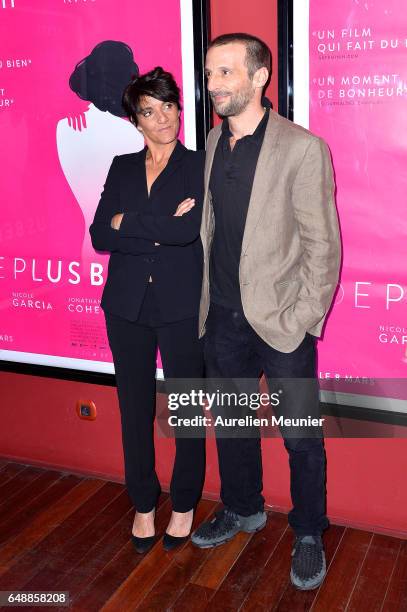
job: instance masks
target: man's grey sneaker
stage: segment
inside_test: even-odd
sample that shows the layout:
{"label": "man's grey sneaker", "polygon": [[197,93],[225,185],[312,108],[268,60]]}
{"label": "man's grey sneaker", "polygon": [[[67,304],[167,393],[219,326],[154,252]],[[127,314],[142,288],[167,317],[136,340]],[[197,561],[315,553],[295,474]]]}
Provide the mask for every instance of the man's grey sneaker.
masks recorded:
{"label": "man's grey sneaker", "polygon": [[320,536],[307,535],[307,536],[296,537],[292,552],[292,558],[291,571],[290,575],[292,584],[298,589],[303,590],[309,590],[317,588],[322,582],[326,574],[326,563],[322,540]]}
{"label": "man's grey sneaker", "polygon": [[262,529],[266,524],[267,520],[267,516],[265,512],[261,512],[245,517],[238,514],[227,508],[223,508],[222,510],[216,513],[213,519],[202,524],[191,536],[191,541],[197,546],[201,548],[208,548],[221,545],[229,541],[239,532],[253,533]]}

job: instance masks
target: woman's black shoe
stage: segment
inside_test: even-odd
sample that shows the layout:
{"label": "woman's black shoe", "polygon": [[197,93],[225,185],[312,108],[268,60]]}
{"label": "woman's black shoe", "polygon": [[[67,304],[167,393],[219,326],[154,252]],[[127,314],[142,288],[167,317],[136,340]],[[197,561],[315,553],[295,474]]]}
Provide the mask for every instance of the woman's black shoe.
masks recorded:
{"label": "woman's black shoe", "polygon": [[132,534],[131,538],[136,551],[141,554],[148,552],[154,544],[157,536],[141,537],[137,537]]}
{"label": "woman's black shoe", "polygon": [[176,537],[178,536],[173,536],[167,533],[165,533],[163,537],[163,544],[164,550],[169,551],[170,551],[178,547],[184,543],[189,539],[189,534],[188,536]]}

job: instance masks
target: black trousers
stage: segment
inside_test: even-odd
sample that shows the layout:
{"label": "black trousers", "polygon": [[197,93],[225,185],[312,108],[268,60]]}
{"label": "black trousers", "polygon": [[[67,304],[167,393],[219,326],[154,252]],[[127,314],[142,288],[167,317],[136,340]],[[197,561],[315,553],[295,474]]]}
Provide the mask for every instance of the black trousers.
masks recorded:
{"label": "black trousers", "polygon": [[[161,488],[155,469],[154,426],[156,395],[156,385],[155,378],[157,345],[160,350],[165,378],[202,378],[204,369],[202,343],[198,338],[198,322],[196,317],[164,324],[154,293],[154,283],[149,283],[139,317],[135,323],[105,312],[107,331],[114,362],[121,417],[126,486],[136,510],[144,513],[149,512],[155,507]],[[195,506],[201,495],[205,472],[205,438],[176,438],[176,452],[170,488],[173,511],[187,512]]]}
{"label": "black trousers", "polygon": [[[290,353],[282,353],[271,347],[260,338],[249,324],[243,314],[212,303],[210,308],[206,325],[205,350],[206,376],[210,379],[258,379],[262,372],[266,375],[270,392],[275,380],[290,379],[290,384],[294,385],[287,417],[319,417],[318,387],[316,377],[316,340],[308,333],[298,348]],[[325,454],[322,436],[316,437],[285,437],[283,431],[284,443],[289,455],[291,482],[291,495],[293,507],[288,516],[289,523],[297,535],[319,535],[328,525],[325,507]],[[221,483],[221,497],[224,504],[239,514],[247,516],[263,510],[261,439],[257,428],[257,435],[245,438],[216,435]],[[306,392],[297,392],[296,382],[291,380],[299,378],[308,385]],[[284,402],[279,410],[284,414]]]}

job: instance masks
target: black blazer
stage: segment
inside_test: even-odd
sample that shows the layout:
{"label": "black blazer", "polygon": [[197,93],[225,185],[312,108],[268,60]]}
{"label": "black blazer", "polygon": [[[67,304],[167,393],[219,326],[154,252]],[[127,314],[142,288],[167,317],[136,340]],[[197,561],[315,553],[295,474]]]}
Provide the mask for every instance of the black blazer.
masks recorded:
{"label": "black blazer", "polygon": [[[150,274],[153,280],[163,322],[170,322],[198,315],[201,290],[203,261],[201,241],[199,237],[204,189],[204,151],[189,151],[178,141],[165,168],[154,182],[148,198],[145,166],[146,148],[141,152],[117,156],[113,159],[90,230],[93,247],[97,250],[111,252],[107,278],[102,297],[101,305],[104,310],[132,321],[137,319]],[[174,216],[177,205],[189,196],[196,199],[193,209],[179,218]],[[119,231],[112,229],[110,224],[113,216],[118,213],[124,213]],[[154,246],[155,241],[161,246]]]}

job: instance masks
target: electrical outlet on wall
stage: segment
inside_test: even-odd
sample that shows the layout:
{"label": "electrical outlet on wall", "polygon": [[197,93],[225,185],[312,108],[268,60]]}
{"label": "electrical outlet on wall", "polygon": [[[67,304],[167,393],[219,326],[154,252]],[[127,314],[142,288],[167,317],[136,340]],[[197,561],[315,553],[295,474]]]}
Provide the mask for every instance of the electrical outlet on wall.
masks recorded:
{"label": "electrical outlet on wall", "polygon": [[79,418],[87,420],[96,420],[96,406],[94,402],[90,400],[78,400],[76,406],[76,410]]}

